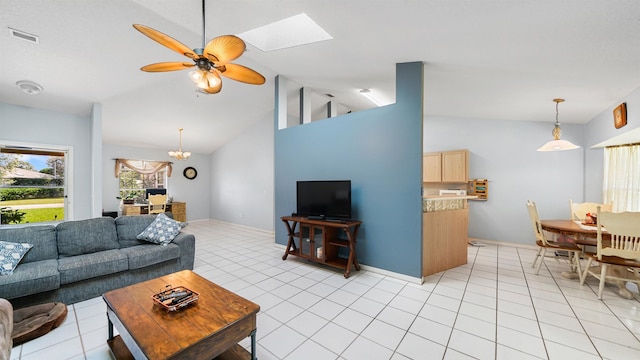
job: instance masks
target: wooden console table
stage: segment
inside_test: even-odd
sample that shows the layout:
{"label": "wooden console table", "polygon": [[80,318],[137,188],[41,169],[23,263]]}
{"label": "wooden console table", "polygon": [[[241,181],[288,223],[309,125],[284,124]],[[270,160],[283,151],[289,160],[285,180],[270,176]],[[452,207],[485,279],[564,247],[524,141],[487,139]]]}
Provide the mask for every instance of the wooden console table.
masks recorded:
{"label": "wooden console table", "polygon": [[[186,222],[186,202],[173,202],[166,204],[166,211],[172,213],[174,220],[181,222]],[[131,215],[139,215],[148,214],[148,204],[124,204],[122,210],[122,215],[128,216]]]}
{"label": "wooden console table", "polygon": [[[320,263],[343,269],[345,269],[344,277],[348,278],[350,274],[352,265],[359,272],[360,266],[357,260],[356,249],[356,240],[359,228],[362,222],[357,220],[334,221],[320,220],[314,220],[303,217],[284,216],[281,219],[286,225],[288,233],[288,244],[282,259],[285,260],[289,254]],[[341,248],[348,248],[349,254],[347,259],[338,256],[338,250]],[[341,239],[337,236],[342,232],[346,233],[346,239]]]}

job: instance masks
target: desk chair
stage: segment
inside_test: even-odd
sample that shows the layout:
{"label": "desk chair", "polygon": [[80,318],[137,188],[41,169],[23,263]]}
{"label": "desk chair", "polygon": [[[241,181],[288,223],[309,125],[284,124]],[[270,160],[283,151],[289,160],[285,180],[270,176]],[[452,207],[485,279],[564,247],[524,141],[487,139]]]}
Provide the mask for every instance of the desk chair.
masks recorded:
{"label": "desk chair", "polygon": [[151,214],[155,214],[164,213],[166,210],[167,195],[151,195],[151,193],[148,197],[148,213]]}
{"label": "desk chair", "polygon": [[574,271],[577,267],[577,272],[581,279],[582,273],[580,266],[580,254],[582,249],[573,243],[563,242],[557,242],[548,240],[544,235],[535,203],[531,201],[527,201],[527,206],[530,218],[536,239],[536,244],[539,248],[532,266],[536,268],[535,273],[537,276],[544,260],[547,248],[555,251],[560,250],[567,251],[571,265],[571,270]]}
{"label": "desk chair", "polygon": [[[581,285],[589,274],[600,280],[598,292],[598,299],[602,299],[605,280],[612,280],[617,283],[620,289],[619,294],[624,297],[632,296],[624,286],[624,282],[634,282],[640,290],[640,212],[624,212],[620,213],[604,212],[598,206],[597,211],[597,253],[586,253],[589,257],[584,273],[581,277]],[[611,240],[609,244],[603,242],[602,238],[603,226],[611,236]],[[593,260],[597,261],[601,265],[591,267]],[[609,265],[616,265],[608,270]]]}
{"label": "desk chair", "polygon": [[585,221],[587,213],[596,214],[598,205],[601,207],[601,211],[606,212],[612,212],[612,204],[600,204],[591,202],[577,203],[573,203],[571,199],[569,200],[570,206],[570,218],[575,221]]}

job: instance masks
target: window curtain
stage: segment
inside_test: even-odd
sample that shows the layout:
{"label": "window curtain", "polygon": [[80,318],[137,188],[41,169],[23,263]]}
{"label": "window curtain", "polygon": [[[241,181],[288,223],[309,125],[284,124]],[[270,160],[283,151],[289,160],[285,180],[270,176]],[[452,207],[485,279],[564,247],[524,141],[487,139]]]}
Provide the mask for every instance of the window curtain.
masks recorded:
{"label": "window curtain", "polygon": [[613,203],[613,212],[629,211],[640,212],[640,144],[629,145],[605,148],[604,171],[603,191],[605,203]]}
{"label": "window curtain", "polygon": [[170,177],[172,172],[172,163],[165,161],[156,161],[136,160],[124,159],[116,158],[115,161],[115,177],[118,178],[119,176],[121,165],[126,167],[132,170],[142,174],[152,174],[166,167],[167,169],[167,176]]}

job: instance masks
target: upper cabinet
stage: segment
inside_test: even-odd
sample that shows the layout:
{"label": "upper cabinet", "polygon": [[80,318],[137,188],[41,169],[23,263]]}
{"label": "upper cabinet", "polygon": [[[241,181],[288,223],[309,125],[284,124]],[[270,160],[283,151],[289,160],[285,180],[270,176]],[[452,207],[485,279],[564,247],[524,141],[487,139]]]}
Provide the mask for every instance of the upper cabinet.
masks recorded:
{"label": "upper cabinet", "polygon": [[423,182],[456,183],[468,183],[468,150],[451,151],[435,153],[427,153],[423,154]]}
{"label": "upper cabinet", "polygon": [[442,153],[425,153],[423,156],[423,182],[442,182]]}

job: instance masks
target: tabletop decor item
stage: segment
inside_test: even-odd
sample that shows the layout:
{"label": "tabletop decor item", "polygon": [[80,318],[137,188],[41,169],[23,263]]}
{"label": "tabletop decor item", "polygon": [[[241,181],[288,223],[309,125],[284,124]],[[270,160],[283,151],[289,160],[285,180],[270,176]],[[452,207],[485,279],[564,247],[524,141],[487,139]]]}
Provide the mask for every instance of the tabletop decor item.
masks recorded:
{"label": "tabletop decor item", "polygon": [[183,308],[193,303],[198,300],[199,294],[183,286],[171,287],[171,285],[167,285],[167,289],[157,293],[152,296],[155,303],[168,311],[175,311]]}

